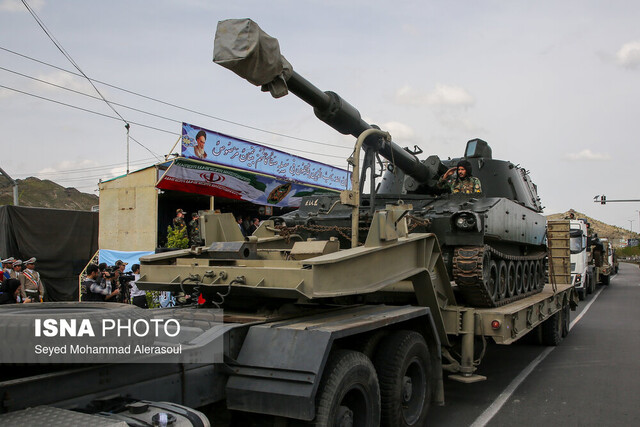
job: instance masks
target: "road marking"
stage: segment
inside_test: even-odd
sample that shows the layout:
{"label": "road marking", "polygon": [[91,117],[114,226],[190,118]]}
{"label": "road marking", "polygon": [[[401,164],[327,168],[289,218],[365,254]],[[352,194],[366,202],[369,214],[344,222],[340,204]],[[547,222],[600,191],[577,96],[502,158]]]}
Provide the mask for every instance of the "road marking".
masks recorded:
{"label": "road marking", "polygon": [[[471,425],[471,427],[485,427],[489,422],[500,410],[520,385],[536,367],[541,362],[557,347],[547,347],[516,377],[498,397]],[[580,313],[570,324],[569,329],[571,330],[584,315],[595,301],[604,289],[603,286],[594,296],[592,300],[588,303]]]}

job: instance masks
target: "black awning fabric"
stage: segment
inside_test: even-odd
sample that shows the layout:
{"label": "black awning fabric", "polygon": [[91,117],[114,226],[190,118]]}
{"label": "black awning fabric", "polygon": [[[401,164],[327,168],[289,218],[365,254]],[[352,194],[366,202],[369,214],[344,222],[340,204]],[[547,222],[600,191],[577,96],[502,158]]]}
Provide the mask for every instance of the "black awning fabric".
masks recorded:
{"label": "black awning fabric", "polygon": [[43,283],[48,301],[78,300],[78,276],[94,254],[98,249],[98,212],[8,206],[0,206],[0,255],[3,259],[10,256],[23,260],[33,257],[37,258],[35,270],[39,272]]}

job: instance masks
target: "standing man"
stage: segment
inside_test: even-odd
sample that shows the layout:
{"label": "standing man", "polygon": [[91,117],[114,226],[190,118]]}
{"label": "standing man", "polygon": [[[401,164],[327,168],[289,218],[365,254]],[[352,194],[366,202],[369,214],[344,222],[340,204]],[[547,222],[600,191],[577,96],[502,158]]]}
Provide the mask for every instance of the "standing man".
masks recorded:
{"label": "standing man", "polygon": [[116,270],[117,268],[120,272],[120,274],[124,273],[126,265],[128,265],[129,264],[121,260],[117,260],[115,264]]}
{"label": "standing man", "polygon": [[133,304],[141,308],[148,308],[146,296],[146,292],[144,290],[140,290],[137,286],[137,282],[140,278],[140,264],[133,264],[131,270],[134,276],[134,280],[130,283],[131,287],[130,292]]}
{"label": "standing man", "polygon": [[177,209],[176,212],[176,216],[173,220],[173,226],[175,230],[181,230],[182,233],[184,238],[188,237],[187,236],[187,232],[186,225],[184,218],[185,212],[181,209]]}
{"label": "standing man", "polygon": [[245,227],[243,225],[243,220],[242,216],[237,216],[237,218],[236,219],[240,230],[244,238],[245,237],[247,236]]}
{"label": "standing man", "polygon": [[[86,286],[86,300],[83,296],[83,301],[98,301],[102,302],[107,301],[114,301],[121,291],[116,288],[113,292],[111,283],[113,279],[109,276],[109,278],[104,278],[98,282],[99,274],[99,269],[90,265],[87,269],[87,279],[83,283],[83,287]],[[107,277],[110,274],[105,272]]]}
{"label": "standing man", "polygon": [[3,280],[11,278],[12,264],[14,260],[13,256],[8,258],[1,261],[3,270],[2,271],[2,275],[1,280]]}
{"label": "standing man", "polygon": [[22,268],[23,264],[21,260],[17,259],[12,262],[12,269],[10,272],[10,278],[17,279],[19,279],[20,274],[21,276]]}
{"label": "standing man", "polygon": [[201,238],[199,225],[199,214],[195,211],[192,215],[192,219],[189,223],[189,228],[190,246],[199,246],[201,243]]}
{"label": "standing man", "polygon": [[34,270],[35,266],[36,258],[33,257],[25,261],[26,268],[19,277],[20,285],[21,283],[20,294],[22,299],[30,298],[34,302],[43,302],[44,288],[38,272]]}

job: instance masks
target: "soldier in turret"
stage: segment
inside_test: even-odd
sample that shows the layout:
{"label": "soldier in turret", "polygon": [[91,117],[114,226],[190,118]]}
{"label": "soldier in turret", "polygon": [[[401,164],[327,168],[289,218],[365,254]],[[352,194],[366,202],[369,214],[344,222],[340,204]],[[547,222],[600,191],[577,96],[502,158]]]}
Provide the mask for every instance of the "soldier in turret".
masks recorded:
{"label": "soldier in turret", "polygon": [[[461,193],[465,194],[480,193],[482,192],[480,180],[477,178],[472,176],[472,168],[470,163],[466,160],[460,160],[455,168],[453,167],[446,171],[440,179],[438,185],[440,188],[447,189],[452,193]],[[457,176],[453,178],[455,172]]]}

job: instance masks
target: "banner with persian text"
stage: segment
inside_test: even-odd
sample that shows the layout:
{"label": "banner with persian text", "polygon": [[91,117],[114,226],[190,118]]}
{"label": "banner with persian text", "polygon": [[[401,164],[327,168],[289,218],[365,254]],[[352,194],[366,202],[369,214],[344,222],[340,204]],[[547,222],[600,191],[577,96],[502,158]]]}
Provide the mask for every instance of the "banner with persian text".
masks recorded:
{"label": "banner with persian text", "polygon": [[305,184],[337,190],[342,190],[350,188],[350,173],[346,170],[286,153],[278,150],[189,124],[182,123],[182,156],[188,158],[271,176],[287,182]]}
{"label": "banner with persian text", "polygon": [[256,204],[281,207],[300,207],[302,197],[324,194],[335,194],[335,190],[326,189],[290,182],[272,177],[231,169],[201,162],[180,158],[175,160],[155,186],[160,189],[181,191],[219,197],[249,201]]}

